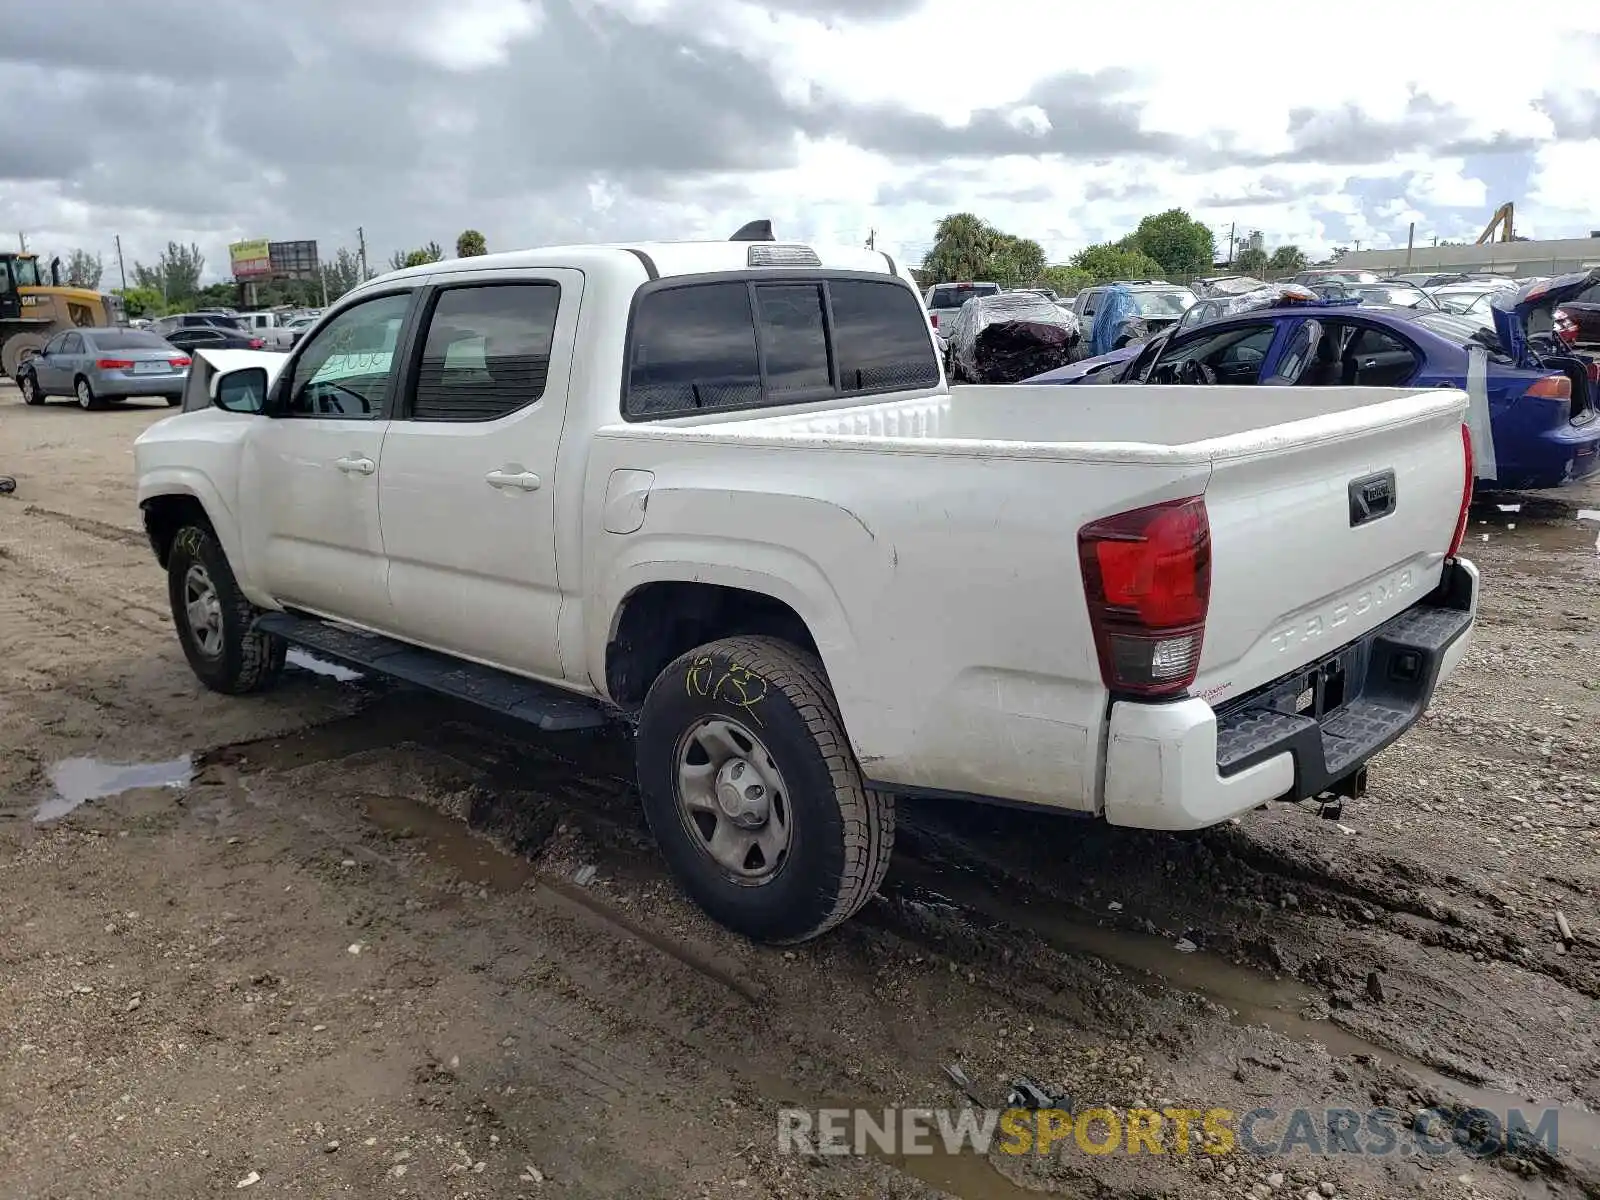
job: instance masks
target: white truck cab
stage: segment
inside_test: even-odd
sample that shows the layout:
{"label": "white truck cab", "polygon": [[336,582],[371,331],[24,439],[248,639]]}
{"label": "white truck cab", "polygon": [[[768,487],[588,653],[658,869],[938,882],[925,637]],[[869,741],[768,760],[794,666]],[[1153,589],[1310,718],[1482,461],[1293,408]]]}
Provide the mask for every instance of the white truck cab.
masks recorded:
{"label": "white truck cab", "polygon": [[1410,727],[1466,651],[1477,603],[1477,571],[1459,555],[1472,477],[1463,392],[1437,389],[948,386],[912,276],[883,252],[760,241],[554,247],[434,263],[382,276],[345,295],[289,354],[201,352],[181,414],[151,426],[136,442],[139,499],[190,666],[214,690],[238,694],[271,685],[292,643],[559,731],[623,719],[635,725],[640,793],[651,827],[682,886],[723,924],[769,942],[803,941],[847,918],[872,896],[889,862],[896,793],[988,799],[1160,829],[1200,829],[1274,800],[1357,791],[1366,761]]}

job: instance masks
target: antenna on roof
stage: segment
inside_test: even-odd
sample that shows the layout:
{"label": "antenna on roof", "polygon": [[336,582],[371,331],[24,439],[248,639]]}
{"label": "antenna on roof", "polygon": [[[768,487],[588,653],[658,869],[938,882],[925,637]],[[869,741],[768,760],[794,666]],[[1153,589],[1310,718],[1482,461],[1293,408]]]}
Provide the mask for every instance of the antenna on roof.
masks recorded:
{"label": "antenna on roof", "polygon": [[732,235],[729,241],[746,242],[764,241],[768,242],[775,241],[775,237],[770,219],[760,219],[748,222]]}

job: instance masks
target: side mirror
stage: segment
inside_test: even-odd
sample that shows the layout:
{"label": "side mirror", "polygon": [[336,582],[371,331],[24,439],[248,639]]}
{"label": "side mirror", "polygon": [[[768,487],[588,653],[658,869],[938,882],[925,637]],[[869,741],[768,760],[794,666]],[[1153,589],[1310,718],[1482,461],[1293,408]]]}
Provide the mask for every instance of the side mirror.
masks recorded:
{"label": "side mirror", "polygon": [[248,414],[260,414],[264,409],[268,388],[267,371],[261,367],[249,367],[219,374],[212,385],[212,394],[216,407],[229,412]]}

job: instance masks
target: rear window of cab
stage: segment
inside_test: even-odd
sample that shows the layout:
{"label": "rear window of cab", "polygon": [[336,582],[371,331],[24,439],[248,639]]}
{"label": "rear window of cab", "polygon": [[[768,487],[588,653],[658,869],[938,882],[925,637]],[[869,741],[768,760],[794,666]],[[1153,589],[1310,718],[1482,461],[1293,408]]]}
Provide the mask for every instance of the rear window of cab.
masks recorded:
{"label": "rear window of cab", "polygon": [[712,411],[733,411],[937,387],[941,375],[927,317],[918,294],[895,277],[771,274],[694,281],[669,280],[642,290],[636,298],[630,325],[622,414],[629,421],[648,421]]}

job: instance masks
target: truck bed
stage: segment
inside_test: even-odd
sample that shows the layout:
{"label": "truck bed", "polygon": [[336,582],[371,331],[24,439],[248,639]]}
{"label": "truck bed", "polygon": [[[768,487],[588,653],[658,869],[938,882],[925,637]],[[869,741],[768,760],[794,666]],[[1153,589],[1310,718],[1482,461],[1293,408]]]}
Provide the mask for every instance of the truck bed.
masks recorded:
{"label": "truck bed", "polygon": [[1465,411],[1466,394],[1450,389],[1208,387],[1201,393],[1190,387],[1083,385],[1066,394],[1061,390],[999,385],[971,385],[936,396],[766,416],[746,414],[694,424],[612,426],[610,433],[720,440],[732,437],[743,443],[867,449],[880,452],[986,454],[1018,457],[1126,462],[1200,463],[1263,453],[1296,444],[1343,438]]}
{"label": "truck bed", "polygon": [[1101,387],[1051,388],[976,385],[937,395],[779,414],[706,415],[691,422],[617,423],[600,430],[590,487],[597,520],[609,486],[623,502],[634,478],[653,478],[644,528],[603,551],[653,561],[686,555],[697,540],[742,564],[730,585],[769,587],[811,623],[858,752],[878,780],[898,786],[960,787],[1039,803],[1097,808],[1109,696],[1097,658],[1080,561],[1079,532],[1094,522],[1151,506],[1203,497],[1209,535],[1209,610],[1190,696],[1215,707],[1233,703],[1354,641],[1427,597],[1438,585],[1463,501],[1465,392],[1446,389]]}

